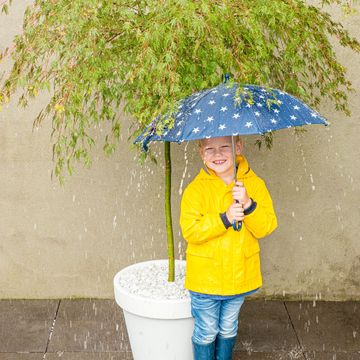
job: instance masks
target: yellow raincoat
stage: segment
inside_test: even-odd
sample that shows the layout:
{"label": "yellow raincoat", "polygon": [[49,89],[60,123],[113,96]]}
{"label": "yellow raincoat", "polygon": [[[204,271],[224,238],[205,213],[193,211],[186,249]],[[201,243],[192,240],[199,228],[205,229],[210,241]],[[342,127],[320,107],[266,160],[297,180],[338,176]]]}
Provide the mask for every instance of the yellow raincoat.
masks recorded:
{"label": "yellow raincoat", "polygon": [[242,156],[237,156],[236,161],[238,165],[237,178],[243,182],[249,196],[256,202],[257,206],[253,212],[245,216],[241,231],[234,231],[232,227],[226,229],[220,217],[220,213],[226,212],[233,201],[232,194],[233,182],[228,185],[211,170],[207,168],[207,173],[203,168],[187,187],[184,192],[181,203],[180,224],[183,236],[187,243],[185,288],[194,291],[206,294],[229,295],[244,293],[260,287],[262,283],[258,239],[268,235],[278,226],[270,195],[263,180],[258,177],[249,167],[246,159]]}

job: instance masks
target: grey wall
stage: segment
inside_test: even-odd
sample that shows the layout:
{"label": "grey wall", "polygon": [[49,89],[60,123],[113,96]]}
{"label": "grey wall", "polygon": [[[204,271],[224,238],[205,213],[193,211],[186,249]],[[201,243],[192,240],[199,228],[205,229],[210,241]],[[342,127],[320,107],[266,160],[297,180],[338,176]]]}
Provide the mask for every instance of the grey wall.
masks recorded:
{"label": "grey wall", "polygon": [[[78,166],[74,175],[66,179],[65,187],[60,187],[57,181],[49,178],[53,166],[51,158],[50,124],[44,124],[42,128],[32,132],[32,120],[46,100],[46,95],[34,101],[26,111],[16,107],[16,100],[7,105],[0,114],[0,298],[113,297],[112,279],[115,273],[125,266],[138,261],[166,257],[166,238],[163,211],[163,161],[161,144],[153,147],[160,154],[157,167],[149,162],[143,167],[138,164],[135,153],[129,150],[126,129],[131,120],[123,116],[123,139],[116,154],[109,158],[102,153],[101,144],[93,151],[94,164],[89,171]],[[253,145],[255,138],[247,136],[245,154],[256,173],[265,179],[272,194],[280,226],[273,235],[261,241],[264,286],[257,296],[315,299],[360,299],[360,243],[358,239],[360,205],[360,153],[358,143],[360,124],[360,57],[338,47],[337,52],[342,62],[347,68],[357,92],[350,95],[352,115],[349,119],[334,111],[330,104],[323,103],[321,111],[332,123],[328,128],[317,126],[311,127],[302,137],[295,137],[289,129],[276,133],[273,151],[259,150]],[[172,145],[173,167],[173,213],[177,257],[183,256],[185,244],[180,235],[178,222],[181,191],[197,173],[201,165],[194,144]],[[13,35],[20,31],[23,12],[28,1],[18,1],[11,7],[9,16],[0,16],[0,48],[10,45]],[[344,18],[337,14],[347,28],[360,40],[359,15]],[[3,70],[11,64],[1,64]]]}

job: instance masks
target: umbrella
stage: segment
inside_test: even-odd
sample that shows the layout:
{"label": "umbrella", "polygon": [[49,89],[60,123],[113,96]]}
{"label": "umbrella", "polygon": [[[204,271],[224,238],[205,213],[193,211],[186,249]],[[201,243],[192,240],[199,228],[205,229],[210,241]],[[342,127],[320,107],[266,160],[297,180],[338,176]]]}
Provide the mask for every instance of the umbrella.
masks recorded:
{"label": "umbrella", "polygon": [[[271,133],[275,130],[313,124],[328,124],[326,119],[299,99],[281,90],[254,85],[241,85],[236,83],[226,82],[212,88],[195,93],[179,102],[177,111],[167,115],[155,118],[136,139],[134,143],[142,143],[143,151],[148,151],[148,144],[153,141],[165,141],[181,143],[187,141],[226,136],[232,136],[233,146],[233,155],[235,159],[234,143],[234,136],[241,135],[262,134]],[[234,178],[236,182],[236,165],[234,160]],[[234,229],[240,230],[241,224],[233,225]],[[164,118],[168,121],[169,125],[164,125]]]}

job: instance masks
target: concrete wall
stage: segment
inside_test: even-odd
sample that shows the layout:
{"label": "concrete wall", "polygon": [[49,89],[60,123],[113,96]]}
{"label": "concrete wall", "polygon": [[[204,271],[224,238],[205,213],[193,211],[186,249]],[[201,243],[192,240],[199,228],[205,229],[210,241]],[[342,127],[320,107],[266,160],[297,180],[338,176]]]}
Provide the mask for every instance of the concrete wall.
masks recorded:
{"label": "concrete wall", "polygon": [[[50,124],[45,124],[38,131],[32,132],[32,120],[46,100],[45,96],[35,101],[26,111],[16,107],[16,101],[12,101],[0,114],[0,298],[43,298],[86,297],[113,298],[112,279],[115,273],[126,265],[143,260],[166,257],[166,238],[163,211],[163,161],[161,144],[154,147],[160,156],[158,166],[148,163],[143,167],[138,165],[135,154],[129,150],[126,129],[131,120],[123,116],[123,139],[116,154],[109,159],[102,153],[101,144],[93,153],[94,162],[90,171],[77,166],[75,175],[66,179],[65,187],[61,188],[56,180],[51,181],[50,173],[53,166],[51,158]],[[266,180],[273,198],[280,226],[273,235],[261,241],[264,286],[257,296],[314,299],[360,299],[360,223],[360,153],[358,144],[360,125],[360,92],[349,95],[353,115],[349,118],[334,112],[330,104],[323,104],[322,112],[332,122],[329,128],[313,126],[302,137],[294,137],[291,130],[277,132],[273,151],[259,150],[253,145],[255,138],[247,137],[245,153],[255,172]],[[177,257],[184,256],[185,243],[181,238],[178,224],[180,193],[202,166],[192,143],[172,146],[173,166],[173,212]],[[29,1],[16,1],[10,11],[9,16],[0,16],[0,48],[8,47],[14,34],[20,31],[23,12]],[[338,47],[337,52],[342,62],[349,70],[349,76],[356,89],[360,90],[360,57]],[[350,32],[360,39],[359,15],[341,19]],[[10,64],[2,64],[2,69]]]}

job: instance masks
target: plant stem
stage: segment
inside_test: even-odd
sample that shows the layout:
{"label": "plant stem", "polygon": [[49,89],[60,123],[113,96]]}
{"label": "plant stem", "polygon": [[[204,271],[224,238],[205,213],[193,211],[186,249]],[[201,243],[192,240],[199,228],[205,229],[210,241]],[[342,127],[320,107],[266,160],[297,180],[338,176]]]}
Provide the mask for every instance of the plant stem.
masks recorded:
{"label": "plant stem", "polygon": [[168,281],[170,282],[174,282],[175,276],[175,270],[174,247],[174,243],[172,223],[171,206],[171,165],[170,142],[164,142],[165,148],[165,202],[166,224],[167,233],[168,253],[169,266]]}

